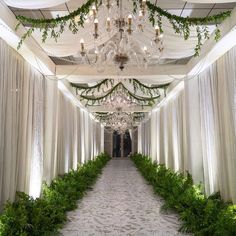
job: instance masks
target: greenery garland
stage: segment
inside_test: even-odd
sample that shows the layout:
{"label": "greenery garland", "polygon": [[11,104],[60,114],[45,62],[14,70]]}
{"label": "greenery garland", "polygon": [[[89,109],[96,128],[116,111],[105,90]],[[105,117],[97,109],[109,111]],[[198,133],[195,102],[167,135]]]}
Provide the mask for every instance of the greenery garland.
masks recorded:
{"label": "greenery garland", "polygon": [[[149,10],[149,19],[153,26],[157,23],[159,27],[161,32],[164,32],[162,25],[162,17],[166,17],[169,21],[177,34],[183,35],[184,39],[186,40],[189,38],[190,34],[190,27],[193,26],[197,26],[196,29],[197,37],[198,41],[196,46],[195,49],[195,56],[198,56],[200,52],[202,44],[203,37],[205,39],[209,39],[209,30],[207,26],[207,25],[211,24],[215,24],[216,25],[215,36],[215,40],[218,41],[221,36],[219,27],[218,29],[218,24],[231,15],[231,11],[226,11],[215,15],[203,17],[183,17],[171,14],[167,11],[157,6],[149,1],[147,1],[147,6]],[[134,6],[136,6],[135,3]]]}
{"label": "greenery garland", "polygon": [[111,98],[112,95],[116,90],[121,88],[124,92],[135,100],[142,106],[147,105],[147,106],[151,106],[155,104],[156,99],[160,98],[160,95],[148,97],[145,97],[139,96],[129,91],[123,84],[123,83],[120,82],[117,84],[112,88],[105,94],[100,96],[95,97],[94,95],[90,96],[88,95],[84,95],[80,94],[80,97],[82,101],[84,100],[88,101],[86,102],[86,106],[91,106],[97,104],[101,105],[103,100],[109,97]]}
{"label": "greenery garland", "polygon": [[[138,80],[134,78],[132,79],[128,79],[128,81],[133,87],[135,95],[137,91],[140,90],[143,94],[151,96],[153,96],[157,94],[159,94],[159,90],[162,89],[166,90],[170,83],[167,83],[159,85],[152,85],[150,86],[146,85]],[[89,93],[93,94],[96,92],[100,92],[102,89],[104,93],[105,91],[106,90],[104,89],[109,88],[109,84],[112,88],[116,80],[112,79],[105,79],[92,86],[86,86],[78,84],[72,83],[71,84],[72,86],[76,88],[77,91],[83,91],[81,92],[82,96],[84,94],[88,95]],[[124,79],[124,81],[127,81],[127,79]]]}
{"label": "greenery garland", "polygon": [[[160,31],[163,32],[162,21],[162,16],[168,19],[176,33],[182,35],[186,41],[190,35],[190,26],[197,26],[196,29],[198,41],[195,50],[195,56],[199,55],[201,48],[203,39],[208,39],[210,35],[207,25],[210,24],[215,24],[217,28],[215,31],[215,41],[219,40],[220,36],[220,31],[217,25],[222,22],[225,18],[230,17],[231,11],[223,12],[212,16],[200,17],[197,18],[193,17],[182,17],[172,14],[165,10],[157,6],[149,1],[146,2],[149,14],[149,20],[153,26],[156,24],[160,27]],[[48,37],[54,38],[56,41],[64,31],[66,26],[73,34],[76,34],[81,26],[82,28],[85,21],[85,17],[89,12],[93,4],[98,8],[102,4],[102,0],[89,0],[76,10],[72,12],[65,16],[55,18],[47,19],[42,18],[40,19],[35,19],[28,17],[22,16],[20,15],[16,17],[19,22],[16,27],[16,31],[20,24],[30,25],[30,27],[25,34],[23,34],[20,40],[18,45],[18,49],[20,48],[24,40],[28,37],[30,37],[36,28],[39,28],[42,33],[42,42],[45,42]],[[133,0],[133,8],[134,12],[137,11],[138,3],[142,4],[140,0]]]}
{"label": "greenery garland", "polygon": [[162,207],[163,210],[171,209],[180,214],[180,218],[182,221],[182,225],[179,231],[192,233],[197,236],[231,236],[236,235],[236,206],[231,203],[225,203],[221,198],[219,193],[212,194],[211,196],[207,197],[203,194],[200,187],[193,184],[192,176],[187,171],[187,174],[179,173],[156,163],[150,158],[141,154],[134,154],[131,158],[146,180],[152,185],[155,192],[156,193],[165,199],[165,203]]}
{"label": "greenery garland", "polygon": [[[86,100],[86,105],[94,105],[96,104],[101,105],[102,101],[107,98],[112,96],[113,93],[117,90],[121,88],[126,94],[134,99],[142,106],[151,106],[155,104],[156,99],[160,98],[160,94],[159,90],[162,89],[165,91],[169,84],[158,85],[154,86],[148,86],[142,83],[136,79],[131,79],[127,80],[133,85],[134,93],[130,91],[126,88],[122,82],[117,83],[114,87],[114,80],[112,79],[105,79],[93,86],[87,86],[71,83],[72,86],[75,87],[77,95],[79,95],[81,99],[82,100]],[[136,94],[139,89],[144,94],[148,96],[149,97],[140,96]],[[102,89],[104,94],[100,96],[94,96],[95,91],[96,92],[100,92],[101,90]],[[109,84],[112,88],[107,91],[104,90],[104,87],[109,88]],[[81,94],[79,94],[79,91],[81,91]],[[90,93],[93,95],[88,95]]]}
{"label": "greenery garland", "polygon": [[42,33],[42,42],[45,42],[48,37],[52,38],[56,41],[64,31],[66,26],[74,35],[78,32],[79,28],[84,26],[85,18],[85,17],[89,12],[92,6],[95,5],[97,6],[102,4],[102,1],[96,0],[87,0],[87,2],[85,3],[80,7],[76,10],[65,16],[47,19],[44,18],[36,19],[19,15],[15,17],[19,21],[16,27],[16,31],[18,29],[21,24],[30,25],[30,27],[22,36],[18,44],[18,49],[20,48],[23,42],[26,38],[30,37],[36,28],[39,28]]}
{"label": "greenery garland", "polygon": [[43,190],[42,196],[40,198],[34,199],[28,195],[22,192],[18,192],[15,202],[7,202],[1,215],[0,216],[0,236],[15,236],[19,235],[23,236],[50,235],[58,235],[58,231],[66,221],[66,212],[77,208],[78,200],[82,198],[87,190],[91,188],[92,185],[100,174],[102,169],[110,159],[109,155],[103,153],[98,155],[95,160],[89,161],[82,166],[78,166],[77,170],[72,170],[68,173],[54,179],[49,186],[45,184]]}

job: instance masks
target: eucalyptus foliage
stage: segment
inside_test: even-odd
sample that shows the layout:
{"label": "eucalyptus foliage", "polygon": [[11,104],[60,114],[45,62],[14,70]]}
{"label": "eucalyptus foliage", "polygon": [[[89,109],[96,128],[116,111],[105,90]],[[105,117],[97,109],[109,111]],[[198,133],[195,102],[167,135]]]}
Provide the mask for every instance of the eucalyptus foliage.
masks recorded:
{"label": "eucalyptus foliage", "polygon": [[[165,32],[162,26],[162,18],[164,17],[168,19],[176,33],[182,35],[185,40],[189,39],[190,33],[190,27],[195,26],[197,34],[198,41],[195,50],[195,56],[199,55],[202,44],[203,38],[208,39],[210,35],[207,25],[211,24],[215,24],[217,28],[215,32],[215,40],[217,41],[220,37],[220,31],[217,25],[222,22],[225,18],[230,17],[231,11],[223,12],[215,15],[195,18],[196,17],[182,17],[172,14],[165,10],[161,8],[154,4],[149,1],[146,2],[149,15],[149,20],[153,26],[156,24],[160,27],[161,32]],[[35,29],[39,29],[42,33],[42,42],[45,42],[47,38],[54,38],[56,42],[65,29],[69,29],[75,35],[79,30],[79,28],[84,26],[85,17],[89,12],[93,4],[98,8],[102,4],[102,0],[89,0],[76,10],[72,12],[65,16],[47,19],[43,18],[37,19],[19,15],[16,17],[19,22],[16,27],[16,30],[21,24],[29,26],[29,29],[23,34],[17,48],[20,48],[22,44],[25,39],[31,36]],[[133,3],[133,12],[137,11],[137,9],[141,1],[139,0],[131,0]],[[119,5],[119,1],[117,1],[117,5]]]}
{"label": "eucalyptus foliage", "polygon": [[179,213],[182,225],[179,231],[193,233],[197,236],[236,236],[236,206],[231,203],[225,203],[221,198],[219,193],[212,194],[211,196],[207,197],[203,194],[200,187],[193,184],[192,176],[187,171],[186,175],[176,172],[154,162],[148,157],[141,154],[134,154],[132,158],[137,167],[148,182],[152,185],[155,192],[156,193],[165,199],[165,203],[162,207],[162,210],[173,210]]}
{"label": "eucalyptus foliage", "polygon": [[89,161],[82,166],[78,166],[77,170],[72,170],[68,173],[53,180],[50,185],[44,184],[43,191],[41,198],[34,199],[28,195],[22,192],[17,192],[16,200],[13,202],[7,202],[1,215],[0,216],[0,236],[32,236],[55,235],[66,221],[66,212],[75,209],[77,206],[77,200],[82,198],[87,190],[91,187],[100,173],[104,165],[109,161],[110,157],[106,154],[101,154],[93,161]]}

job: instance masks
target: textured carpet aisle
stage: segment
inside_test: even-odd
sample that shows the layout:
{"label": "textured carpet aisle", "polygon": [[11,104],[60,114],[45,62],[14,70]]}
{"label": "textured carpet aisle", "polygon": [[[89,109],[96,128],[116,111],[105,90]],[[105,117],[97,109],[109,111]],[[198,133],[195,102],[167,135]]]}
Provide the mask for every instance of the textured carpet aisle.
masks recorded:
{"label": "textured carpet aisle", "polygon": [[68,217],[69,221],[61,231],[61,234],[67,236],[76,236],[109,235],[113,236],[120,235],[151,236],[149,235],[167,236],[184,235],[178,232],[179,224],[177,216],[172,214],[167,215],[160,213],[161,201],[154,194],[151,186],[147,185],[141,174],[137,171],[131,160],[127,159],[116,159],[112,159],[103,170],[103,174],[97,181],[94,187],[82,200],[78,205],[78,209],[68,213]]}

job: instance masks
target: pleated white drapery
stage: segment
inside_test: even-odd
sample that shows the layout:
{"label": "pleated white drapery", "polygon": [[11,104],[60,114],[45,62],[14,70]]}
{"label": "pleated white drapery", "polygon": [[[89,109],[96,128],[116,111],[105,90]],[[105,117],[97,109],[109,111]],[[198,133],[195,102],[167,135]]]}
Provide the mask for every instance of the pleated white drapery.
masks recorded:
{"label": "pleated white drapery", "polygon": [[[38,197],[40,193],[42,181],[49,183],[57,175],[67,173],[71,168],[76,168],[79,163],[84,163],[92,157],[103,151],[103,128],[89,116],[88,112],[77,107],[58,87],[58,82],[54,80],[47,80],[41,74],[36,71],[20,56],[0,39],[0,149],[0,209],[5,201],[9,199],[13,200],[15,196],[15,191],[24,191],[34,197]],[[90,149],[91,142],[95,148]]]}
{"label": "pleated white drapery", "polygon": [[188,170],[192,175],[195,182],[204,184],[205,191],[207,195],[220,190],[221,194],[225,200],[232,200],[236,203],[236,99],[236,48],[233,48],[213,65],[194,79],[185,82],[183,88],[178,91],[175,95],[165,101],[157,110],[152,112],[151,119],[140,125],[139,130],[138,150],[147,155],[153,156],[158,163],[162,163],[177,171],[183,171]]}

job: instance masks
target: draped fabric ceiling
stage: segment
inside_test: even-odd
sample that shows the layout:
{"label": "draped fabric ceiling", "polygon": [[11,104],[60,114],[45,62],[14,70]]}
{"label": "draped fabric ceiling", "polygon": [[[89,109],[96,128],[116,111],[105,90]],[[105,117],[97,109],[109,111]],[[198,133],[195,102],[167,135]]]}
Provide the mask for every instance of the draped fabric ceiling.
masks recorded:
{"label": "draped fabric ceiling", "polygon": [[[51,57],[69,57],[69,60],[75,60],[80,54],[80,41],[82,37],[85,41],[85,50],[91,54],[94,54],[95,43],[93,34],[94,28],[94,24],[92,20],[86,20],[84,29],[81,27],[77,33],[73,34],[67,28],[55,43],[55,40],[49,37],[44,44],[41,39],[41,33],[39,30],[35,30],[33,34],[34,39],[38,42],[39,48],[43,50]],[[24,15],[33,18],[40,18],[44,17],[49,18],[66,15],[81,6],[87,0],[38,0],[34,1],[26,0],[4,0],[6,4],[8,4],[16,15]],[[176,34],[172,26],[166,18],[163,18],[162,21],[164,33],[164,37],[163,41],[164,45],[164,50],[161,56],[165,64],[170,59],[174,60],[173,64],[180,59],[188,58],[194,55],[194,49],[197,43],[196,29],[193,26],[190,31],[190,36],[188,40],[184,40],[183,36]],[[212,4],[217,1],[208,1],[207,4],[197,4],[191,3],[181,0],[160,0],[156,2],[155,0],[149,0],[173,14],[181,16],[202,17],[213,14],[216,14],[222,11],[228,10],[234,7],[231,5],[227,5]],[[106,7],[101,6],[98,11],[99,31],[99,37],[96,43],[97,46],[104,44],[117,35],[118,31],[114,26],[113,29],[109,34],[104,27],[108,14]],[[144,29],[144,32],[133,32],[133,40],[139,45],[141,50],[145,46],[152,51],[151,42],[153,39],[155,34],[154,29],[147,19]],[[157,81],[152,81],[148,80],[143,82],[154,84],[160,84],[173,81],[173,78],[169,77],[167,82],[167,78],[164,76]],[[123,1],[123,10],[126,14],[132,11],[132,1]],[[91,77],[83,80],[86,84],[98,80]],[[215,26],[209,25],[209,31],[213,33]],[[159,62],[153,56],[154,66]],[[61,60],[56,62],[62,64],[67,62]],[[111,15],[114,16],[116,12],[111,12]],[[133,62],[127,62],[131,64]]]}
{"label": "draped fabric ceiling", "polygon": [[[60,57],[64,57],[78,54],[80,47],[80,39],[85,38],[85,46],[87,50],[94,49],[93,28],[93,22],[87,22],[84,29],[82,27],[77,34],[73,35],[70,31],[66,31],[62,34],[57,43],[52,39],[47,39],[46,43],[41,43],[41,33],[36,30],[33,36],[38,42],[41,47],[51,56]],[[30,15],[29,10],[39,9],[45,10],[47,13],[46,18],[55,17],[58,15],[63,15],[68,14],[63,6],[63,5],[70,6],[70,12],[82,5],[86,1],[82,0],[48,0],[38,1],[23,0],[19,1],[13,0],[4,0],[8,5],[15,8],[19,8],[16,14]],[[182,36],[175,34],[173,29],[169,22],[165,19],[163,22],[164,36],[164,47],[165,49],[163,53],[162,58],[178,59],[188,57],[193,55],[195,46],[197,42],[197,37],[194,29],[191,31],[189,40],[185,41]],[[186,14],[182,7],[187,4],[181,0],[169,1],[161,0],[157,2],[158,6],[162,6],[170,12],[175,14],[184,16],[187,14],[191,16],[203,16],[200,10],[196,15],[192,5],[186,8]],[[148,23],[145,28],[144,32],[135,34],[134,37],[141,46],[150,46],[150,41],[154,36],[154,28]],[[110,37],[111,37],[118,32],[114,31],[109,34],[103,29],[100,26],[98,44],[100,45],[108,41]],[[107,13],[106,9],[101,9],[98,16],[99,24],[102,26],[107,17]],[[124,9],[131,10],[131,2],[127,1],[124,1]],[[214,30],[214,26],[209,26],[210,33]],[[207,14],[204,8],[204,3],[203,6],[198,6]],[[208,3],[212,3],[217,1],[205,1]],[[19,11],[26,8],[28,11]],[[228,2],[223,0],[219,2]],[[33,11],[33,15],[36,15]]]}

